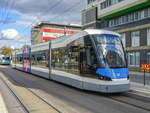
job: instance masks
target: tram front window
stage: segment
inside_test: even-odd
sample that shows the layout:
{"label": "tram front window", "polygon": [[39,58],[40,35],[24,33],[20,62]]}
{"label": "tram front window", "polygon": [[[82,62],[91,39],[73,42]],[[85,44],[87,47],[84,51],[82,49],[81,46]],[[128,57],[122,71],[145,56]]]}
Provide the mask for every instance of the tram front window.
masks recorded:
{"label": "tram front window", "polygon": [[126,62],[124,53],[122,44],[121,43],[121,39],[120,41],[119,36],[106,34],[104,35],[93,35],[92,37],[94,40],[97,50],[99,54],[99,58],[103,63],[104,61],[103,66],[101,63],[102,67],[111,68],[122,68],[126,67]]}

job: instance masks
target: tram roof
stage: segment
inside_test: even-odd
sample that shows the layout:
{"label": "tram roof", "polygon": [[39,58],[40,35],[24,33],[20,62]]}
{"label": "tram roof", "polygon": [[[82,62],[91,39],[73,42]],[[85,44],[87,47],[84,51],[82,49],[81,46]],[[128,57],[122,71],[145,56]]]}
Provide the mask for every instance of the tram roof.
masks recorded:
{"label": "tram roof", "polygon": [[96,34],[108,34],[120,36],[121,35],[117,33],[112,31],[101,29],[84,29],[86,30],[82,30],[84,31],[91,35]]}
{"label": "tram roof", "polygon": [[[64,36],[61,37],[53,40],[51,40],[51,47],[54,48],[65,47],[66,45],[79,38],[87,35],[102,34],[108,34],[120,36],[119,34],[112,31],[97,29],[86,29],[84,30],[72,35]],[[30,47],[32,48],[31,51],[36,51],[40,49],[41,50],[45,50],[49,48],[49,42],[44,42],[46,43],[37,44]]]}

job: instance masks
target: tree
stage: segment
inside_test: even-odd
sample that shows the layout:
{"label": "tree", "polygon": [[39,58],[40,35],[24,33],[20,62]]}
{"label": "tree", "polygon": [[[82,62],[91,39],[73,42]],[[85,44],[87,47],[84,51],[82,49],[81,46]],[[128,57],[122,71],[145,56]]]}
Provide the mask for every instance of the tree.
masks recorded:
{"label": "tree", "polygon": [[3,49],[2,47],[2,51],[1,54],[10,56],[11,55],[13,50],[11,49],[13,48],[4,47]]}

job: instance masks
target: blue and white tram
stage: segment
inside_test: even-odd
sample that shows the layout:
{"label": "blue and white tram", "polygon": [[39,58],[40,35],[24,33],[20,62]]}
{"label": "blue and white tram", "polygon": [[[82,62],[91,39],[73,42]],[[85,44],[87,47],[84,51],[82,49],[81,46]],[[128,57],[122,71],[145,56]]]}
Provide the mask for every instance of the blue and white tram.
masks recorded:
{"label": "blue and white tram", "polygon": [[[53,40],[50,42],[40,44],[31,46],[30,59],[30,66],[28,66],[30,72],[40,76],[60,82],[65,84],[85,90],[89,90],[94,91],[108,93],[125,92],[129,90],[129,77],[127,65],[126,57],[119,33],[114,32],[105,30],[89,29],[82,31],[71,36],[66,36]],[[20,69],[16,64],[16,68]]]}

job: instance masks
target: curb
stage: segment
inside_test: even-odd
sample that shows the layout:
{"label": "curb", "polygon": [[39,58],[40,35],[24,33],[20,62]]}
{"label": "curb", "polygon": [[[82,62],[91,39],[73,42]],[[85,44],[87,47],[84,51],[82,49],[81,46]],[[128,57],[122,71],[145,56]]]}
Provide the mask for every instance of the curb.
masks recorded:
{"label": "curb", "polygon": [[130,89],[130,90],[127,94],[132,97],[142,98],[145,102],[146,101],[150,102],[150,93],[145,92],[140,90],[134,89]]}
{"label": "curb", "polygon": [[1,94],[0,92],[0,113],[8,113],[5,103]]}
{"label": "curb", "polygon": [[150,92],[149,91],[147,92],[140,89],[131,89],[130,91],[137,93],[142,94],[150,98]]}

